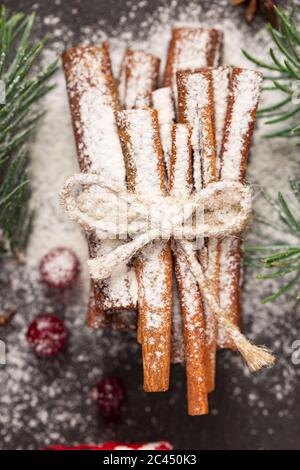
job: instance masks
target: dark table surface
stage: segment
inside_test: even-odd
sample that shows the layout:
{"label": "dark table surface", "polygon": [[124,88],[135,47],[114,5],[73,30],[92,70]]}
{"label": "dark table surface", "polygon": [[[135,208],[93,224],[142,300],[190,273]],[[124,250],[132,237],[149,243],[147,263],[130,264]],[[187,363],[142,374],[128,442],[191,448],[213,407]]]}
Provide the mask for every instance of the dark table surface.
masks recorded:
{"label": "dark table surface", "polygon": [[[279,340],[279,354],[286,355],[286,361],[279,362],[272,371],[263,371],[259,376],[251,377],[235,366],[240,359],[233,359],[230,351],[221,351],[218,356],[217,387],[210,400],[211,415],[200,417],[187,417],[185,401],[185,374],[183,366],[172,367],[171,390],[163,394],[146,394],[140,389],[142,384],[140,354],[133,335],[108,332],[93,332],[82,326],[72,328],[72,315],[77,312],[76,299],[67,300],[46,297],[42,289],[32,285],[33,303],[23,302],[24,292],[20,290],[17,301],[23,308],[22,316],[0,331],[0,338],[6,339],[8,346],[17,355],[13,362],[16,371],[11,372],[8,366],[1,366],[0,401],[0,413],[7,418],[0,420],[0,445],[2,449],[37,449],[51,443],[95,443],[110,439],[126,442],[167,439],[178,449],[274,449],[281,448],[298,449],[300,444],[300,429],[299,380],[293,380],[291,389],[284,399],[274,392],[278,383],[285,380],[285,374],[297,376],[298,372],[289,359],[291,351],[284,348],[295,337],[300,326],[299,315],[292,300],[279,300],[279,306],[292,311],[287,321],[281,320],[282,336]],[[79,34],[83,26],[95,25],[95,18],[101,16],[105,21],[107,32],[112,32],[120,17],[134,2],[111,0],[68,1],[54,2],[22,0],[11,0],[6,4],[13,9],[27,11],[36,10],[39,19],[36,26],[36,34],[47,33],[53,42],[52,27],[41,20],[52,14],[60,18],[60,22],[74,33],[74,37],[80,42]],[[69,328],[74,332],[65,354],[51,362],[38,361],[31,355],[27,355],[23,339],[26,317],[32,316],[31,312],[43,307],[46,302],[52,304],[54,310],[65,311]],[[122,376],[127,388],[126,406],[118,422],[106,423],[98,416],[97,409],[88,397],[90,386],[104,373]],[[146,3],[144,11],[148,13],[155,12],[159,5],[169,3],[161,0],[151,0]],[[213,10],[219,2],[203,0],[203,13]],[[138,32],[139,26],[136,18],[131,23],[129,18],[126,27]],[[112,353],[115,341],[122,341],[123,347],[118,354]],[[242,11],[232,11],[232,16],[237,23],[242,22]],[[24,270],[18,268],[13,274],[26,283]],[[25,354],[26,358],[25,373],[18,370],[18,359],[24,361]],[[258,19],[248,34],[262,27],[262,20]],[[250,284],[245,289],[244,296],[254,296]],[[77,7],[77,14],[70,15],[70,9]],[[5,270],[13,269],[13,265],[5,263]],[[9,389],[9,400],[1,401]],[[259,340],[263,340],[265,332],[261,332]],[[1,270],[2,282],[6,272]],[[180,1],[180,9],[187,2]]]}

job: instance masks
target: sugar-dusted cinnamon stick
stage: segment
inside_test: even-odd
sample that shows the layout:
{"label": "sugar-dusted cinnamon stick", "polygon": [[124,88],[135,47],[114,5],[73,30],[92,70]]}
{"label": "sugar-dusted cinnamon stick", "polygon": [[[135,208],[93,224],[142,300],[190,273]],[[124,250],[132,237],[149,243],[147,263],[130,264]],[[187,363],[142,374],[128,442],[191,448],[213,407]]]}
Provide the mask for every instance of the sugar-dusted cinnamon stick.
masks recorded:
{"label": "sugar-dusted cinnamon stick", "polygon": [[[239,325],[240,321],[239,303],[240,289],[236,287],[240,285],[240,240],[232,237],[218,242],[219,262],[220,267],[219,278],[219,298],[220,306],[225,310],[229,312],[229,317],[234,324]],[[216,148],[217,152],[217,168],[218,178],[220,178],[221,166],[221,153],[225,124],[229,94],[230,68],[227,67],[212,68],[214,97],[215,123]],[[234,348],[233,344],[228,337],[224,329],[218,326],[218,335],[217,342],[219,347],[224,348]]]}
{"label": "sugar-dusted cinnamon stick", "polygon": [[217,160],[216,158],[217,166],[217,179],[221,178],[220,177],[221,163],[221,150],[223,139],[227,109],[228,98],[229,92],[229,86],[230,68],[222,66],[220,67],[212,68],[213,88],[214,101],[215,129],[215,136],[216,146]]}
{"label": "sugar-dusted cinnamon stick", "polygon": [[[188,411],[189,415],[201,415],[208,413],[208,406],[206,380],[206,348],[205,319],[200,291],[186,259],[185,255],[179,247],[175,247],[175,267],[179,291],[183,324],[187,381]],[[172,134],[172,154],[170,168],[170,175],[169,188],[170,194],[178,198],[188,196],[193,191],[193,170],[191,144],[191,132],[188,126],[184,124],[174,124]]]}
{"label": "sugar-dusted cinnamon stick", "polygon": [[[108,45],[105,41],[101,46],[82,46],[69,49],[64,52],[62,57],[65,74],[79,164],[82,172],[98,172],[109,182],[125,186],[125,170],[123,156],[115,121],[114,112],[120,108],[116,84],[112,72]],[[102,317],[109,311],[113,311],[136,307],[136,298],[129,286],[136,282],[133,275],[128,268],[123,271],[105,282],[97,283],[93,282],[95,301],[94,306],[92,297],[89,319],[89,323],[92,327],[98,316]],[[88,236],[90,254],[95,257],[99,249],[109,248],[116,240],[107,241],[100,245],[96,232]]]}
{"label": "sugar-dusted cinnamon stick", "polygon": [[[241,274],[243,253],[242,252],[242,242],[240,238],[228,237],[220,242],[220,305],[229,318],[235,325],[240,326],[241,321],[240,304]],[[218,331],[218,346],[223,349],[231,349],[236,350],[235,346],[224,329],[219,326]]]}
{"label": "sugar-dusted cinnamon stick", "polygon": [[[220,179],[221,163],[221,153],[227,108],[229,89],[230,68],[227,67],[212,68],[214,102],[215,124],[216,151],[217,153],[217,178]],[[219,300],[222,307],[227,309],[229,307],[224,302],[224,293],[228,292],[228,287],[225,283],[229,282],[229,285],[232,281],[231,269],[235,272],[238,277],[240,274],[240,270],[233,267],[233,265],[239,258],[237,252],[232,259],[232,250],[228,250],[228,245],[225,241],[215,240],[213,243],[217,244],[215,250],[211,250],[211,253],[215,253],[219,258]],[[224,329],[221,329],[218,325],[217,343],[219,347],[224,347]],[[233,314],[233,305],[239,305],[238,299],[235,301],[230,309]],[[235,295],[239,297],[239,289],[237,289]],[[234,246],[238,240],[230,239],[234,242]],[[229,258],[233,261],[230,263],[228,262]],[[209,266],[214,265],[212,262]],[[234,324],[238,324],[237,320]],[[232,244],[230,241],[229,246]]]}
{"label": "sugar-dusted cinnamon stick", "polygon": [[[185,359],[185,353],[183,331],[183,324],[182,319],[181,306],[178,289],[178,283],[175,272],[175,267],[173,267],[173,279],[172,302],[172,321],[171,344],[171,363],[174,364],[183,363]],[[173,259],[173,266],[175,264]]]}
{"label": "sugar-dusted cinnamon stick", "polygon": [[222,180],[244,181],[246,176],[247,164],[252,136],[256,119],[256,114],[259,98],[262,79],[261,73],[255,70],[238,68],[233,68],[230,80],[230,88],[223,140],[221,154],[222,165],[221,176]]}
{"label": "sugar-dusted cinnamon stick", "polygon": [[169,45],[167,60],[164,78],[164,86],[171,86],[176,88],[176,75],[177,71],[190,70],[202,67],[219,65],[221,58],[223,39],[223,33],[217,29],[194,28],[176,28],[172,30],[172,36]]}
{"label": "sugar-dusted cinnamon stick", "polygon": [[122,331],[136,331],[137,323],[137,317],[136,310],[121,310],[117,312],[108,312],[104,315],[99,315],[99,304],[97,307],[96,305],[93,285],[91,285],[89,301],[89,318],[92,323],[92,327],[95,329],[101,329],[108,328],[113,330]]}
{"label": "sugar-dusted cinnamon stick", "polygon": [[[90,314],[88,320],[89,327],[99,327],[99,320],[97,316],[105,316],[118,313],[123,316],[122,311],[136,308],[137,302],[137,283],[134,268],[129,269],[127,266],[120,266],[117,274],[113,275],[105,282],[94,282],[95,305],[94,314]],[[120,244],[119,240],[107,240],[100,242],[95,232],[91,232],[88,236],[89,252],[91,258],[104,255],[115,249]],[[104,322],[109,326],[111,319],[104,318]],[[103,315],[99,314],[103,310]]]}
{"label": "sugar-dusted cinnamon stick", "polygon": [[[164,160],[168,180],[170,175],[170,165],[172,149],[172,130],[175,119],[175,107],[171,87],[164,87],[156,90],[152,93],[152,98],[153,106],[156,110],[158,114],[158,120],[159,124],[161,141],[164,155]],[[175,273],[173,273],[173,284],[172,307],[172,327],[171,350],[171,363],[179,363],[184,361],[184,345],[182,327],[181,309],[179,300],[177,283]]]}
{"label": "sugar-dusted cinnamon stick", "polygon": [[[233,68],[230,79],[228,103],[225,124],[224,134],[221,152],[221,179],[244,182],[246,174],[247,164],[252,136],[256,118],[256,111],[258,104],[262,77],[260,73],[254,70],[237,68]],[[232,322],[238,325],[240,321],[240,282],[242,255],[242,243],[240,238],[229,237],[222,241],[221,245],[220,304]],[[234,348],[234,346],[224,331],[219,327],[218,338],[219,347]]]}
{"label": "sugar-dusted cinnamon stick", "polygon": [[187,124],[192,128],[192,145],[194,160],[193,164],[194,178],[194,183],[196,191],[216,180],[217,176],[215,135],[213,82],[212,75],[212,70],[208,68],[203,68],[196,71],[183,71],[177,73],[178,97],[178,121]]}
{"label": "sugar-dusted cinnamon stick", "polygon": [[123,60],[121,64],[119,79],[119,91],[121,103],[124,109],[143,108],[148,107],[152,105],[152,91],[157,88],[158,77],[160,64],[160,59],[149,53],[140,50],[126,49]]}
{"label": "sugar-dusted cinnamon stick", "polygon": [[[141,336],[144,376],[144,390],[151,392],[166,391],[169,385],[171,328],[172,292],[172,260],[170,247],[167,241],[159,240],[142,250],[136,261],[136,271],[138,283],[138,308],[140,319]],[[156,110],[150,108],[118,112],[117,117],[120,135],[124,151],[128,186],[129,190],[140,194],[157,195],[165,194],[166,188],[163,155],[159,133],[159,127]]]}
{"label": "sugar-dusted cinnamon stick", "polygon": [[[164,78],[164,86],[170,88],[163,88],[156,91],[158,95],[156,101],[153,97],[154,106],[158,108],[163,94],[172,97],[170,92],[163,92],[163,90],[173,89],[174,97],[177,103],[177,95],[176,74],[178,70],[195,69],[206,66],[216,66],[220,63],[221,59],[223,40],[223,32],[214,29],[194,28],[175,28],[172,32],[172,37],[169,46],[167,61]],[[161,132],[162,136],[162,143],[166,142],[165,156],[170,153],[170,130],[171,124],[163,125]],[[166,165],[168,169],[168,160],[166,157]]]}
{"label": "sugar-dusted cinnamon stick", "polygon": [[158,118],[160,127],[160,133],[162,145],[164,153],[164,157],[167,173],[169,173],[170,162],[172,149],[172,127],[176,117],[175,112],[174,99],[173,101],[172,91],[171,87],[164,87],[156,90],[152,93],[153,107],[157,110],[158,114]]}
{"label": "sugar-dusted cinnamon stick", "polygon": [[[213,85],[212,70],[208,68],[203,68],[193,72],[189,71],[177,72],[178,104],[179,102],[178,111],[179,121],[188,124],[192,130],[193,167],[195,191],[198,191],[217,179],[217,162],[215,137],[214,104]],[[206,369],[207,375],[207,387],[208,391],[214,390],[217,337],[217,320],[215,314],[203,301],[206,317],[207,357],[207,365]],[[201,251],[200,255],[201,261],[210,279],[212,288],[217,299],[219,292],[219,256],[218,243],[214,240],[208,240],[207,245]]]}

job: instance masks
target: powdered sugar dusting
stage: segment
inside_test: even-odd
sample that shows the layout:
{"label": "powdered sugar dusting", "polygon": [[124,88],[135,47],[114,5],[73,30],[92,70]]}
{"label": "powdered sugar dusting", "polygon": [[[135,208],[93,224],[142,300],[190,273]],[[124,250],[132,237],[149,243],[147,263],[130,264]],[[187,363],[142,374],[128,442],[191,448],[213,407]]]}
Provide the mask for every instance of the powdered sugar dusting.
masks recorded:
{"label": "powdered sugar dusting", "polygon": [[[177,70],[185,70],[192,69],[196,67],[206,66],[207,62],[207,49],[209,44],[212,40],[211,35],[209,30],[187,30],[182,32],[180,36],[180,40],[177,41],[174,54],[175,56],[174,67],[175,75]],[[176,78],[174,76],[173,80]]]}
{"label": "powdered sugar dusting", "polygon": [[248,137],[249,127],[253,119],[252,114],[257,105],[260,91],[262,77],[256,71],[248,70],[241,70],[238,74],[232,92],[234,103],[232,113],[230,119],[230,126],[227,137],[225,141],[224,150],[222,156],[223,163],[222,164],[221,175],[222,179],[239,180],[242,169],[242,150]]}
{"label": "powdered sugar dusting", "polygon": [[[139,266],[137,270],[139,314],[141,315],[144,374],[144,381],[162,384],[163,389],[167,388],[169,369],[171,322],[172,270],[171,263],[165,259],[165,252],[170,252],[166,242],[156,242],[143,249],[139,257]],[[130,185],[134,179],[134,191],[144,195],[161,195],[164,191],[164,170],[160,145],[158,124],[155,113],[150,110],[133,110],[120,112],[117,117],[121,128],[121,136],[127,148],[127,156],[129,171],[127,176]],[[153,370],[153,376],[149,371]]]}
{"label": "powdered sugar dusting", "polygon": [[[235,280],[237,272],[240,268],[240,264],[239,245],[240,241],[236,238],[227,238],[222,240],[220,250],[220,292],[219,296],[221,308],[225,311],[235,311],[237,299],[235,297],[236,292],[233,287],[236,285]],[[223,346],[228,338],[223,328],[219,328],[218,333],[218,343],[221,348]]]}
{"label": "powdered sugar dusting", "polygon": [[119,119],[125,125],[129,138],[130,158],[133,166],[132,170],[135,175],[135,188],[136,192],[144,194],[161,194],[161,181],[159,173],[159,159],[155,145],[155,137],[153,123],[153,118],[151,112],[142,109],[123,112],[119,112]]}
{"label": "powdered sugar dusting", "polygon": [[[291,362],[292,342],[299,337],[299,316],[292,295],[282,297],[274,303],[262,306],[259,301],[278,286],[277,280],[267,283],[255,280],[253,271],[247,269],[243,292],[243,308],[244,330],[257,342],[266,344],[274,349],[277,357],[276,368],[265,373],[250,376],[239,357],[228,350],[221,352],[217,394],[212,399],[211,414],[199,428],[199,422],[187,417],[182,405],[185,394],[183,369],[174,367],[172,394],[144,394],[136,390],[137,350],[136,341],[118,333],[87,330],[84,326],[86,313],[88,278],[85,266],[87,255],[86,241],[76,224],[69,221],[59,209],[57,196],[66,177],[78,171],[63,74],[59,72],[55,77],[56,87],[45,99],[44,105],[48,112],[41,122],[31,152],[32,157],[33,205],[38,209],[27,255],[27,266],[14,266],[1,274],[6,293],[13,295],[5,299],[6,307],[20,301],[21,307],[11,325],[1,330],[1,337],[7,338],[8,352],[8,365],[1,369],[1,411],[0,422],[1,448],[36,448],[53,443],[96,443],[109,439],[132,441],[155,440],[159,436],[166,437],[178,448],[197,448],[202,449],[222,447],[238,448],[279,448],[285,438],[293,448],[297,448],[298,427],[291,417],[296,413],[300,368]],[[72,31],[60,18],[59,0],[55,0],[55,11],[39,21],[48,30],[51,41],[50,47],[58,55],[67,45],[81,43],[98,44],[109,35],[116,73],[127,45],[148,51],[164,59],[172,25],[180,23],[223,29],[225,36],[224,63],[249,67],[249,63],[240,52],[241,46],[266,61],[271,41],[258,17],[250,28],[242,19],[243,9],[230,7],[227,0],[212,2],[165,2],[151,14],[146,13],[145,2],[133,2],[134,8],[120,12],[120,23],[109,27],[99,7],[97,20],[88,22],[84,15],[80,16],[80,28]],[[260,120],[255,135],[249,174],[250,180],[273,191],[283,190],[289,175],[299,170],[293,162],[299,157],[292,141],[281,139],[265,140],[261,137],[268,130]],[[76,294],[65,302],[48,299],[37,280],[38,264],[45,251],[60,244],[71,247],[79,255],[84,269]],[[44,309],[48,311],[64,311],[71,336],[67,354],[46,365],[36,360],[28,350],[24,335],[24,329],[33,315]],[[127,404],[125,413],[118,427],[100,422],[89,396],[89,388],[106,372],[118,371],[126,379],[131,399]],[[71,23],[78,24],[78,5],[67,10]],[[277,94],[263,93],[264,106],[278,101]],[[254,202],[258,211],[268,210],[260,197]],[[48,62],[53,59],[53,53],[49,48],[44,58]],[[258,244],[258,237],[253,233],[253,242]],[[212,440],[210,424],[215,429]],[[182,424],[183,433],[178,426],[178,419]],[[135,32],[129,29],[138,24]],[[241,424],[245,432],[240,434]],[[9,290],[6,283],[11,282]]]}
{"label": "powdered sugar dusting", "polygon": [[171,349],[171,361],[175,364],[184,362],[184,344],[182,328],[182,321],[181,308],[178,291],[178,287],[176,277],[174,272],[173,274],[173,279],[172,302],[172,326]]}
{"label": "powdered sugar dusting", "polygon": [[215,108],[215,132],[217,159],[216,161],[217,165],[217,173],[219,174],[221,165],[220,164],[220,155],[226,116],[228,95],[229,91],[228,89],[229,83],[229,68],[225,67],[220,67],[212,69],[213,85],[213,89]]}
{"label": "powdered sugar dusting", "polygon": [[111,179],[113,168],[113,179],[120,185],[125,185],[125,170],[123,160],[123,156],[119,139],[117,133],[113,108],[103,104],[103,96],[101,92],[95,88],[91,88],[83,93],[80,99],[80,109],[85,147],[83,151],[88,157],[91,162],[90,171],[101,174],[104,180]]}
{"label": "powdered sugar dusting", "polygon": [[74,264],[74,260],[72,256],[68,253],[62,253],[59,257],[59,258],[48,262],[50,263],[47,266],[47,270],[51,271],[52,272],[54,277],[58,277],[63,279],[64,280],[67,275],[68,277],[68,272],[73,269]]}
{"label": "powdered sugar dusting", "polygon": [[152,102],[151,97],[152,91],[156,88],[157,84],[160,60],[156,57],[143,51],[130,49],[126,51],[122,64],[119,82],[119,91],[121,103],[125,109],[140,108],[151,106]]}
{"label": "powdered sugar dusting", "polygon": [[192,131],[192,135],[191,139],[194,157],[193,163],[193,167],[195,187],[196,191],[202,189],[202,175],[201,152],[200,144],[202,127],[200,117],[201,109],[208,104],[208,83],[206,78],[201,74],[193,73],[185,76],[183,80],[182,87],[184,87],[185,99],[185,103],[180,96],[180,87],[179,90],[179,100],[184,109],[185,120],[191,127]]}
{"label": "powdered sugar dusting", "polygon": [[147,328],[152,329],[160,330],[165,320],[161,312],[163,306],[165,302],[166,288],[164,276],[164,272],[161,268],[161,253],[163,244],[158,243],[157,247],[151,245],[145,250],[143,250],[142,259],[144,260],[143,273],[143,278],[142,282],[143,286],[143,293],[144,297],[142,303],[147,303],[149,309],[147,312]]}
{"label": "powdered sugar dusting", "polygon": [[152,93],[153,107],[157,110],[158,114],[158,119],[160,127],[160,134],[162,146],[164,153],[164,158],[167,170],[169,172],[169,164],[171,156],[172,138],[171,139],[172,129],[172,125],[175,120],[175,110],[171,87],[164,87],[156,90]]}
{"label": "powdered sugar dusting", "polygon": [[171,194],[177,197],[183,196],[184,197],[190,194],[192,190],[192,182],[190,177],[192,170],[191,145],[190,138],[190,129],[184,124],[176,124],[173,131],[174,139],[173,143],[174,149],[174,163],[171,174],[171,181],[172,189]]}
{"label": "powdered sugar dusting", "polygon": [[53,250],[43,256],[39,268],[42,280],[50,287],[63,288],[71,287],[75,282],[80,269],[78,260],[76,254],[72,251],[63,247],[58,247],[57,249]]}
{"label": "powdered sugar dusting", "polygon": [[[119,187],[125,187],[125,165],[114,114],[118,105],[114,83],[110,68],[110,61],[108,47],[105,42],[100,48],[87,47],[74,48],[65,52],[63,56],[67,87],[69,94],[70,104],[77,143],[78,156],[82,171],[94,172],[100,174],[102,178]],[[102,289],[102,303],[101,308],[106,310],[127,308],[136,305],[136,284],[133,271],[126,267],[114,277],[99,284]],[[95,237],[90,240],[90,250],[94,256],[97,255],[97,247],[99,240]],[[113,247],[112,243],[108,242],[108,246]],[[135,294],[131,299],[131,291]],[[129,285],[132,280],[132,285],[129,290]]]}
{"label": "powdered sugar dusting", "polygon": [[[177,283],[179,287],[181,307],[183,318],[183,325],[185,345],[185,351],[188,380],[188,388],[190,387],[189,380],[204,381],[205,375],[205,368],[203,365],[203,355],[205,340],[204,315],[203,314],[201,297],[199,288],[191,271],[184,254],[179,246],[175,247],[175,271],[178,277]],[[176,124],[173,129],[172,155],[171,176],[170,182],[171,194],[177,197],[185,197],[191,194],[193,186],[191,178],[192,168],[192,163],[190,131],[189,127],[184,124]]]}
{"label": "powdered sugar dusting", "polygon": [[170,42],[168,70],[167,72],[170,76],[165,77],[173,89],[176,100],[177,97],[176,72],[180,70],[192,70],[196,68],[214,65],[219,57],[219,48],[221,44],[217,42],[218,33],[214,30],[210,29],[192,28],[179,28],[174,30],[171,42]]}
{"label": "powdered sugar dusting", "polygon": [[[252,70],[238,69],[234,69],[232,73],[230,98],[232,101],[232,105],[228,107],[224,132],[221,160],[221,179],[239,181],[244,178],[248,158],[247,141],[251,138],[250,131],[255,121],[255,112],[257,105],[260,91],[261,81],[261,75],[257,72]],[[231,312],[231,318],[236,321],[238,316],[239,306],[239,300],[240,278],[239,273],[241,262],[241,257],[239,240],[222,240],[220,247],[223,266],[221,265],[220,285],[221,299],[221,305],[229,312]],[[226,338],[226,333],[219,331],[219,338],[224,342],[219,344],[223,345]],[[230,340],[226,340],[230,345]]]}
{"label": "powdered sugar dusting", "polygon": [[152,92],[153,106],[157,111],[158,113],[158,118],[160,125],[171,124],[175,119],[175,113],[171,87],[164,87],[160,88]]}

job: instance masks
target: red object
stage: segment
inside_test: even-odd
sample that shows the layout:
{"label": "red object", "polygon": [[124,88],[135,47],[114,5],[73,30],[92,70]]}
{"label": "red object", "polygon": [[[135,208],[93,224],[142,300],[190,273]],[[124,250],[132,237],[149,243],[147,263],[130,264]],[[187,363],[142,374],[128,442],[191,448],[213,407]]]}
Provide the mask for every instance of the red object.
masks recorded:
{"label": "red object", "polygon": [[42,280],[51,288],[64,289],[72,287],[76,280],[80,271],[80,263],[75,253],[71,249],[63,247],[57,247],[42,257],[40,264],[39,269]]}
{"label": "red object", "polygon": [[43,357],[49,357],[54,356],[61,352],[65,347],[67,335],[63,321],[55,315],[47,314],[39,314],[29,326],[26,335],[28,343],[36,355]]}
{"label": "red object", "polygon": [[96,402],[102,415],[107,418],[113,418],[117,416],[125,400],[125,389],[124,384],[121,378],[117,377],[107,377],[99,381],[92,390],[92,396]]}
{"label": "red object", "polygon": [[109,442],[97,445],[80,445],[71,447],[67,447],[59,445],[50,446],[45,450],[172,450],[173,448],[169,442],[165,441],[157,441],[159,442],[133,444],[114,442]]}

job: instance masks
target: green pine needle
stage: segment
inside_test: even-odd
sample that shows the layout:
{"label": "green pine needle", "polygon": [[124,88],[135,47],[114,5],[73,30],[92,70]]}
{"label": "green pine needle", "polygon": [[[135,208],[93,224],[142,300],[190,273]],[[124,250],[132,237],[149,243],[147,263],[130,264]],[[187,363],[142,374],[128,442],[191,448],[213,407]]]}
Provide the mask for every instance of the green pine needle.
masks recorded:
{"label": "green pine needle", "polygon": [[29,158],[27,146],[28,140],[38,120],[44,113],[35,106],[37,101],[54,87],[47,85],[48,79],[54,74],[57,68],[57,61],[38,73],[34,73],[34,68],[47,41],[46,37],[34,44],[31,40],[32,30],[35,18],[34,14],[26,15],[21,13],[9,14],[3,6],[0,13],[0,78],[5,88],[5,103],[0,105],[0,252],[9,251],[17,253],[25,248],[32,227],[34,214],[28,207],[30,192],[29,179],[27,175],[27,169]]}
{"label": "green pine needle", "polygon": [[[264,280],[272,280],[277,279],[282,280],[282,285],[279,290],[265,298],[262,302],[265,303],[273,301],[300,282],[300,178],[289,181],[292,194],[295,200],[296,210],[291,208],[285,197],[282,193],[278,193],[277,198],[273,199],[265,193],[265,199],[269,204],[271,209],[276,212],[279,224],[275,224],[262,217],[256,219],[256,221],[269,227],[275,228],[280,235],[288,233],[294,236],[296,243],[290,244],[279,242],[274,242],[270,244],[246,247],[247,256],[246,259],[247,264],[251,265],[260,270],[261,274],[257,275],[257,279]],[[300,294],[296,299],[300,298]]]}
{"label": "green pine needle", "polygon": [[[251,62],[264,69],[278,73],[274,75],[264,75],[264,79],[271,82],[271,85],[263,87],[263,90],[275,90],[285,95],[284,99],[272,106],[258,110],[258,116],[269,119],[265,123],[269,125],[277,124],[283,121],[292,122],[289,126],[278,131],[269,133],[264,136],[268,138],[279,137],[298,137],[300,134],[300,108],[299,104],[300,90],[300,86],[298,87],[299,91],[294,90],[294,86],[300,79],[300,29],[298,29],[294,21],[295,8],[288,12],[276,7],[275,8],[279,21],[279,28],[277,31],[272,25],[268,25],[268,29],[274,43],[274,48],[269,49],[270,62],[267,63],[253,56],[243,49],[243,53]],[[274,110],[279,111],[273,115]],[[293,96],[295,99],[293,103]]]}

